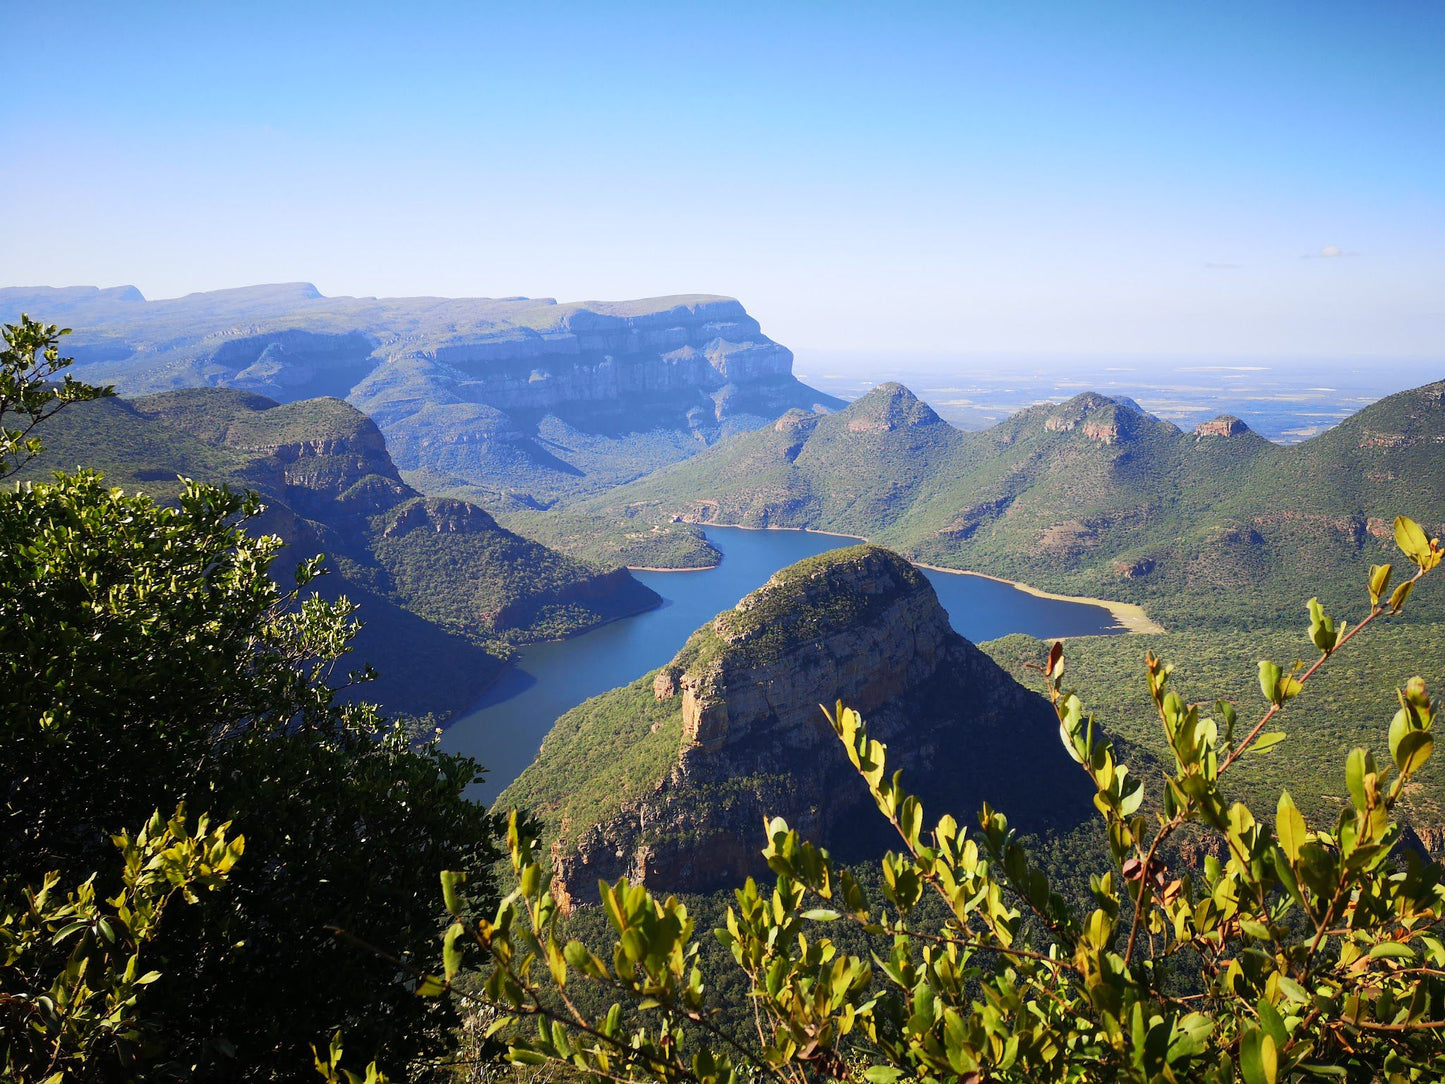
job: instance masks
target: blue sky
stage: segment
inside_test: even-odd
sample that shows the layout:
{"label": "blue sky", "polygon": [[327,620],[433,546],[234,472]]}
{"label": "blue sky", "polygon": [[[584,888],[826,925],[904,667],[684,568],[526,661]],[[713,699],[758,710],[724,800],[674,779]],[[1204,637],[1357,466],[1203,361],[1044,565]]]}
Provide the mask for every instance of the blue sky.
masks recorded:
{"label": "blue sky", "polygon": [[31,51],[24,80],[8,79],[0,110],[11,148],[0,165],[0,283],[137,285],[151,298],[255,282],[306,279],[328,294],[545,295],[574,300],[709,291],[739,296],[777,340],[806,349],[1250,356],[1445,356],[1445,4],[1418,2],[1362,4],[557,4],[371,5],[15,4],[7,13],[8,52]]}

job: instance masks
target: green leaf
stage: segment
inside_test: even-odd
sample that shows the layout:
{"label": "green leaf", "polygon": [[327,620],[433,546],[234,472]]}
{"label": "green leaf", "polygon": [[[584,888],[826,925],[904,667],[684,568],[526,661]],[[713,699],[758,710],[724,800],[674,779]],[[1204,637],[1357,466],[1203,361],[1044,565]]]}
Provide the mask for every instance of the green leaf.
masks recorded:
{"label": "green leaf", "polygon": [[1392,572],[1392,566],[1388,564],[1372,566],[1369,583],[1369,590],[1372,606],[1376,606],[1387,589]]}
{"label": "green leaf", "polygon": [[1346,765],[1346,781],[1353,803],[1357,809],[1364,809],[1368,803],[1364,785],[1364,778],[1367,773],[1368,754],[1364,749],[1356,748],[1348,755]]}
{"label": "green leaf", "polygon": [[870,1084],[893,1084],[904,1075],[903,1071],[896,1066],[888,1065],[875,1065],[866,1069],[863,1075]]}
{"label": "green leaf", "polygon": [[1281,847],[1292,862],[1298,860],[1300,849],[1306,840],[1307,830],[1304,818],[1293,802],[1289,793],[1286,789],[1281,795],[1277,808],[1276,831]]}
{"label": "green leaf", "polygon": [[454,923],[447,931],[443,940],[443,961],[446,980],[450,982],[456,975],[460,969],[462,957],[462,952],[457,943],[459,938],[465,934],[465,927],[460,923]]}
{"label": "green leaf", "polygon": [[1406,580],[1399,584],[1390,597],[1388,605],[1392,612],[1398,612],[1403,606],[1413,586],[1413,580]]}
{"label": "green leaf", "polygon": [[1393,756],[1397,767],[1404,776],[1419,770],[1429,758],[1433,750],[1433,739],[1429,733],[1424,731],[1410,731],[1403,735],[1393,751]]}
{"label": "green leaf", "polygon": [[1261,1025],[1278,1048],[1282,1048],[1288,1042],[1288,1034],[1283,1019],[1277,1009],[1267,1000],[1262,999],[1257,1003],[1256,1010]]}
{"label": "green leaf", "polygon": [[1256,754],[1265,753],[1286,739],[1286,732],[1267,732],[1262,734],[1248,747],[1247,752]]}
{"label": "green leaf", "polygon": [[1240,1042],[1240,1068],[1246,1084],[1277,1084],[1278,1058],[1276,1043],[1264,1030],[1256,1028],[1244,1033]]}
{"label": "green leaf", "polygon": [[1421,566],[1427,563],[1430,556],[1430,547],[1428,539],[1420,525],[1408,517],[1398,516],[1394,524],[1394,535],[1398,546],[1412,561]]}
{"label": "green leaf", "polygon": [[835,921],[841,917],[840,913],[834,910],[823,908],[815,908],[802,913],[801,918],[808,921],[825,922]]}
{"label": "green leaf", "polygon": [[447,910],[452,916],[459,916],[462,912],[464,905],[464,898],[460,892],[460,888],[467,883],[468,877],[467,873],[463,871],[442,871],[440,874],[444,903]]}
{"label": "green leaf", "polygon": [[1279,689],[1281,673],[1281,667],[1269,660],[1261,660],[1258,667],[1260,689],[1265,699],[1272,704],[1277,705],[1282,704],[1282,699]]}
{"label": "green leaf", "polygon": [[1408,945],[1397,942],[1383,942],[1372,947],[1368,954],[1371,959],[1411,959],[1415,958],[1415,952]]}
{"label": "green leaf", "polygon": [[1317,598],[1311,598],[1307,605],[1310,616],[1310,639],[1321,652],[1328,654],[1335,648],[1338,637],[1338,633],[1333,619],[1325,613]]}

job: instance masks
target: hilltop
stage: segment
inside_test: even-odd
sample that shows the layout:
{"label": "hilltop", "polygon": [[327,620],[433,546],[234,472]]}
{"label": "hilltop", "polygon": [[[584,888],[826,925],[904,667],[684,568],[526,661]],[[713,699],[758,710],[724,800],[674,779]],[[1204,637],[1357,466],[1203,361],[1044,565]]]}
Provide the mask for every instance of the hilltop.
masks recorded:
{"label": "hilltop", "polygon": [[104,471],[108,483],[169,500],[179,491],[178,474],[255,490],[266,499],[266,511],[252,528],[279,534],[289,546],[277,568],[280,574],[301,558],[324,551],[333,574],[320,582],[324,594],[343,594],[362,604],[356,663],[373,662],[381,670],[381,681],[365,687],[365,695],[412,714],[447,714],[472,702],[507,662],[512,645],[562,636],[656,605],[659,597],[620,568],[606,572],[503,529],[485,510],[461,500],[422,496],[403,481],[374,422],[341,400],[323,398],[282,404],[251,392],[199,387],[133,399],[108,399],[67,409],[47,423],[47,450],[17,478],[44,479],[50,471],[83,465]]}
{"label": "hilltop", "polygon": [[767,429],[735,438],[695,458],[567,509],[551,526],[552,543],[628,558],[628,537],[645,538],[653,524],[672,531],[679,563],[705,563],[708,554],[680,533],[688,524],[804,527],[865,536],[923,562],[990,573],[1057,591],[1138,602],[1167,625],[1268,624],[1295,616],[1303,598],[1318,592],[1328,606],[1355,599],[1359,569],[1386,556],[1393,516],[1408,513],[1439,533],[1445,500],[1445,386],[1445,381],[1387,397],[1309,441],[1277,447],[1229,415],[1183,430],[1124,401],[1091,393],[1027,409],[988,430],[966,433],[949,426],[899,384],[883,385],[844,409],[828,415],[789,413]]}
{"label": "hilltop", "polygon": [[544,818],[553,843],[554,887],[563,900],[590,899],[596,880],[622,877],[668,890],[708,891],[764,869],[754,838],[764,815],[779,816],[847,860],[881,852],[888,842],[865,790],[818,707],[840,698],[868,715],[871,733],[890,744],[890,765],[901,768],[932,808],[969,818],[985,799],[1019,811],[1030,826],[1071,825],[1088,814],[1087,790],[1059,744],[1052,709],[954,631],[927,580],[903,558],[879,547],[861,546],[816,556],[775,574],[768,583],[694,633],[670,664],[628,685],[587,701],[558,720],[533,764],[498,798],[498,807],[521,806]]}
{"label": "hilltop", "polygon": [[791,352],[769,339],[736,299],[693,293],[631,301],[559,303],[551,298],[326,298],[309,283],[245,287],[148,302],[134,287],[0,288],[0,318],[11,320],[21,312],[75,326],[67,344],[79,379],[116,385],[127,396],[193,386],[229,386],[285,402],[321,396],[343,397],[377,421],[401,470],[427,492],[474,498],[496,509],[545,507],[631,480],[701,451],[721,438],[761,426],[790,408],[831,409],[842,403],[795,380]]}

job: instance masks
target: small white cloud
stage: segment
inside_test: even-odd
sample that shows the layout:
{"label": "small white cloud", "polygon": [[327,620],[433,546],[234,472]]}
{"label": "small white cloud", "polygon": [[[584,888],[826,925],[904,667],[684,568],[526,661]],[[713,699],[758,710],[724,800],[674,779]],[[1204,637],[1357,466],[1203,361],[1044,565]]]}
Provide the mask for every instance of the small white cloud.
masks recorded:
{"label": "small white cloud", "polygon": [[1204,268],[1210,270],[1229,270],[1238,269],[1242,266],[1236,263],[1222,262],[1204,262]]}
{"label": "small white cloud", "polygon": [[1335,258],[1343,255],[1342,251],[1339,247],[1331,244],[1323,247],[1320,251],[1319,256],[1323,258]]}

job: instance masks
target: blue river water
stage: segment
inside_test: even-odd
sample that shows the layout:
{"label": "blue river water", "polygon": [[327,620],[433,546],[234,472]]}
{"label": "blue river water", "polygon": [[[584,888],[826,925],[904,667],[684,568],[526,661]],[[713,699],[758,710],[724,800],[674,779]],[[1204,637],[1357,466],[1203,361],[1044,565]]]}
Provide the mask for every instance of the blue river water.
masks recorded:
{"label": "blue river water", "polygon": [[[696,628],[764,583],[776,571],[812,555],[856,543],[850,538],[798,531],[709,527],[706,534],[725,557],[717,568],[699,572],[637,572],[633,575],[664,597],[661,607],[563,641],[534,645],[521,650],[516,666],[489,688],[477,704],[448,725],[442,740],[445,749],[474,756],[490,772],[473,797],[488,803],[530,763],[556,718],[585,699],[633,680],[668,661]],[[1107,609],[1095,605],[1040,598],[1000,582],[981,577],[924,570],[957,631],[970,640],[982,641],[1017,632],[1043,637],[1122,632]]]}

